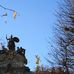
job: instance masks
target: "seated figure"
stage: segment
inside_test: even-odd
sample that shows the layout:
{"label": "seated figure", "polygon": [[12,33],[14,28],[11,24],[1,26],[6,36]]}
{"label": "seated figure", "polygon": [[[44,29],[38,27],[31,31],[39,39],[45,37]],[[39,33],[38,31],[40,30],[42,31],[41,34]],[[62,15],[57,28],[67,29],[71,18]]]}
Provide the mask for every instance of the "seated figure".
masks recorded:
{"label": "seated figure", "polygon": [[19,47],[21,48],[17,47],[17,54],[18,54],[24,57],[24,63],[27,64],[27,60],[25,56],[25,49],[21,47]]}
{"label": "seated figure", "polygon": [[18,53],[23,56],[25,56],[25,48],[24,50],[21,46],[20,49],[18,46],[17,50],[18,48],[17,53]]}

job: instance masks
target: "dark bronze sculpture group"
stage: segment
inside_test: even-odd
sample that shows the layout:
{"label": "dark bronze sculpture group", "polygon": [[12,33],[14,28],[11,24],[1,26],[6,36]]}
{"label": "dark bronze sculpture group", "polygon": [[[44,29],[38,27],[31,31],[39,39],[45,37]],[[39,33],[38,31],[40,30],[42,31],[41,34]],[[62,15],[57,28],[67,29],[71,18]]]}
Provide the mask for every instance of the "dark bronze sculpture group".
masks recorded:
{"label": "dark bronze sculpture group", "polygon": [[17,47],[17,50],[15,47],[15,43],[18,43],[19,42],[19,38],[15,37],[12,36],[12,34],[10,38],[7,38],[6,36],[6,38],[8,42],[7,47],[6,49],[3,45],[2,48],[2,50],[0,50],[0,74],[17,74],[15,73],[20,74],[24,74],[26,72],[30,72],[30,71],[29,67],[24,66],[27,64],[27,60],[25,56],[25,49],[21,47]]}

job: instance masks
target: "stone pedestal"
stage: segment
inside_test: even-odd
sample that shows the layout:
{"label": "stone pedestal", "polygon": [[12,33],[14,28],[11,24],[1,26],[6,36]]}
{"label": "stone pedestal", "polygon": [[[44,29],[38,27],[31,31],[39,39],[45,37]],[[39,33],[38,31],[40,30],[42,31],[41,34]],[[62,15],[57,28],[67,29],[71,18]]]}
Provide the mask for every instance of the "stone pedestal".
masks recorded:
{"label": "stone pedestal", "polygon": [[[13,43],[15,45],[15,42],[18,42],[19,40],[16,37],[13,37],[11,36],[11,38],[8,39],[10,41],[8,43],[9,46],[8,46],[8,48],[6,48],[3,46],[3,50],[0,50],[0,74],[34,74],[32,72],[31,73],[29,67],[26,66],[27,63],[27,60],[25,56],[25,49],[22,48],[22,47],[19,48],[15,50],[15,47],[13,46]],[[12,47],[11,47],[12,46]],[[14,48],[14,49],[13,48]]]}

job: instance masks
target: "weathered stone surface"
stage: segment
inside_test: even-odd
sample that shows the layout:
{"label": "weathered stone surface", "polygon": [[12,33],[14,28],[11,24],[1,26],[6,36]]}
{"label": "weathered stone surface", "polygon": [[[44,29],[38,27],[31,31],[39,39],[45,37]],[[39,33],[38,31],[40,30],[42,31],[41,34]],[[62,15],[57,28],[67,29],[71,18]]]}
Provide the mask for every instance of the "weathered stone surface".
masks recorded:
{"label": "weathered stone surface", "polygon": [[34,73],[30,71],[31,72],[28,72],[24,70],[21,68],[14,68],[8,69],[11,71],[7,71],[7,69],[5,68],[0,68],[0,74],[34,74]]}
{"label": "weathered stone surface", "polygon": [[16,66],[16,65],[20,67],[24,66],[25,62],[27,62],[27,61],[26,57],[23,57],[15,52],[7,50],[7,52],[3,54],[0,54],[0,67],[3,66],[7,65],[9,62],[12,63],[12,66]]}

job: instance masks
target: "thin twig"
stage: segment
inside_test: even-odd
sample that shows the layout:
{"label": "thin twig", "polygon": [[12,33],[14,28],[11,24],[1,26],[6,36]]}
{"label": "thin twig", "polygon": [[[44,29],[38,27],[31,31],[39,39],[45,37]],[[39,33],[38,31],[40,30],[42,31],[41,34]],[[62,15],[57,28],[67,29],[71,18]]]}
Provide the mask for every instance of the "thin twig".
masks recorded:
{"label": "thin twig", "polygon": [[14,13],[15,10],[7,8],[1,5],[0,6],[0,7],[6,10],[13,11]]}

